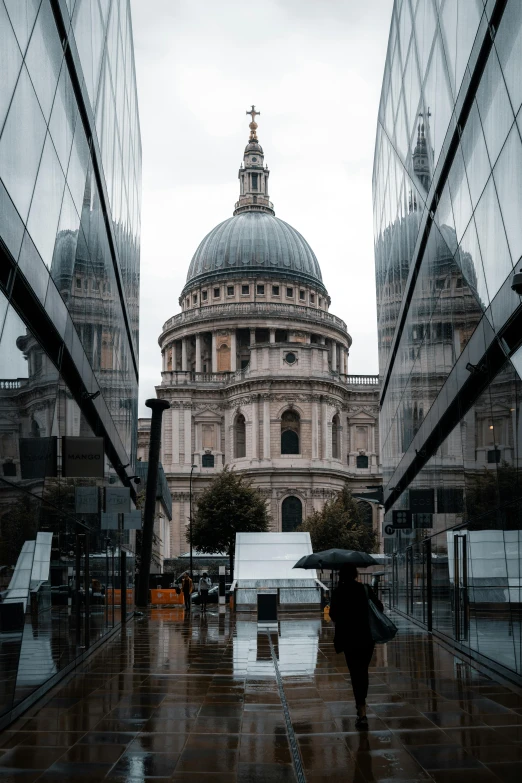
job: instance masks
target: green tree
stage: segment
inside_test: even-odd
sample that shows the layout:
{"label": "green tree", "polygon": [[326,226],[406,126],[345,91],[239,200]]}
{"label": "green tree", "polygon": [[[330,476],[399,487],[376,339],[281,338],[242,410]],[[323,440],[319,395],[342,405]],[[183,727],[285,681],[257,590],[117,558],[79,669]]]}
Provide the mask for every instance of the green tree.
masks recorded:
{"label": "green tree", "polygon": [[[192,524],[192,546],[205,554],[227,553],[229,557],[231,575],[233,575],[233,566],[236,532],[267,532],[269,527],[269,516],[265,502],[260,492],[253,487],[250,481],[225,466],[224,470],[214,478],[208,488],[204,490],[198,498]],[[188,531],[187,538],[190,545],[190,535]]]}
{"label": "green tree", "polygon": [[356,502],[353,498],[349,489],[345,486],[336,496],[326,503],[321,511],[316,511],[306,519],[299,529],[310,534],[312,546],[314,552],[322,551],[333,548],[350,549],[367,552],[375,551],[377,540],[376,534],[370,526],[362,519]]}

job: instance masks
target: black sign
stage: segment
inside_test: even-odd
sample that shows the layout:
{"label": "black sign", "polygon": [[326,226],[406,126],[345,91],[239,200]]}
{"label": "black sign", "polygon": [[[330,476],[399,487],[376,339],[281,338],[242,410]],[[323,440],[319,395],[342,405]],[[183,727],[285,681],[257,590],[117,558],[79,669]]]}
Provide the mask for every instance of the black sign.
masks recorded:
{"label": "black sign", "polygon": [[89,477],[104,478],[104,439],[101,437],[80,437],[62,436],[62,477]]}
{"label": "black sign", "polygon": [[414,526],[416,529],[427,528],[433,528],[433,515],[430,513],[416,513],[414,516]]}
{"label": "black sign", "polygon": [[422,514],[424,513],[431,514],[435,513],[435,501],[434,496],[435,494],[433,489],[410,489],[409,493],[410,505],[410,510],[414,513]]}
{"label": "black sign", "polygon": [[19,443],[21,470],[21,475],[22,479],[36,479],[57,476],[57,436],[40,438],[20,438]]}
{"label": "black sign", "polygon": [[394,529],[412,529],[412,512],[409,510],[392,510],[392,521]]}

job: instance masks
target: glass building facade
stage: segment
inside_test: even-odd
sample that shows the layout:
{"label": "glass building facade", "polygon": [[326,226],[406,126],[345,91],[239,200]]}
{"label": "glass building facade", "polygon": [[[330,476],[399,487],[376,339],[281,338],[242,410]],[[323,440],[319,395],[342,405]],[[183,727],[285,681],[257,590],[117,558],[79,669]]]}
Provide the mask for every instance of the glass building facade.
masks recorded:
{"label": "glass building facade", "polygon": [[[522,4],[516,0],[395,0],[378,119],[373,180],[375,249],[381,395],[380,431],[385,490],[385,551],[390,554],[391,602],[462,651],[517,678],[522,676],[521,623],[522,489],[522,300],[511,288],[522,252],[522,78]],[[411,512],[411,528],[393,529],[399,510]]]}
{"label": "glass building facade", "polygon": [[137,433],[139,264],[140,249],[141,147],[129,0],[0,0],[0,726],[8,722],[105,638],[122,619],[122,601],[131,610],[133,581],[136,514],[124,517],[119,511],[133,511],[136,498],[133,481]]}

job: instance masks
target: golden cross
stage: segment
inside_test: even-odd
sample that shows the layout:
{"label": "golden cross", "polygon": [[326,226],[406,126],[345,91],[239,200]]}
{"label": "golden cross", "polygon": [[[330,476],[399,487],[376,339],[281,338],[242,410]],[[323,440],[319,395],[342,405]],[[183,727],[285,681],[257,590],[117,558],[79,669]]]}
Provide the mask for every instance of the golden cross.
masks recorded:
{"label": "golden cross", "polygon": [[251,115],[252,119],[252,122],[255,122],[255,117],[256,115],[260,115],[260,112],[256,111],[254,105],[252,105],[251,110],[246,112],[247,115]]}

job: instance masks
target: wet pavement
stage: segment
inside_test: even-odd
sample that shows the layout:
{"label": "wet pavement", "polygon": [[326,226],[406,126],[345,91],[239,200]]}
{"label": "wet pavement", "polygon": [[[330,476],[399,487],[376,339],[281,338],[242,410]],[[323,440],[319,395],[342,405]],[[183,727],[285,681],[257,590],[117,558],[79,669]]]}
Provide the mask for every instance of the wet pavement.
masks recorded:
{"label": "wet pavement", "polygon": [[93,657],[87,666],[49,694],[0,735],[0,777],[4,783],[31,783],[35,781],[170,781],[174,783],[317,783],[322,780],[331,783],[406,783],[433,779],[439,783],[480,783],[522,780],[522,693],[494,681],[443,648],[418,628],[399,618],[400,633],[394,642],[377,648],[370,670],[369,732],[355,730],[355,706],[344,658],[333,651],[333,625],[319,617],[283,619],[276,630],[259,630],[251,619],[218,612],[217,606],[205,616],[196,610],[187,618],[182,609],[152,611],[148,617],[137,619]]}

